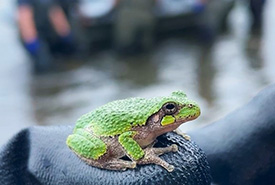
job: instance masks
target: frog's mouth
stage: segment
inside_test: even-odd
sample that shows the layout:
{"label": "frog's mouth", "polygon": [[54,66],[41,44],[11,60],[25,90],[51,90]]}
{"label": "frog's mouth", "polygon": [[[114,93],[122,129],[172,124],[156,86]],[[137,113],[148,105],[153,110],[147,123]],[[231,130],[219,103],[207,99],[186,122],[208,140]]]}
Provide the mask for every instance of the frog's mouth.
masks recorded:
{"label": "frog's mouth", "polygon": [[[179,114],[173,115],[165,115],[161,110],[150,117],[149,118],[146,123],[147,126],[145,127],[138,127],[134,129],[139,130],[146,130],[143,132],[147,133],[149,129],[150,131],[150,133],[148,133],[150,142],[146,142],[146,143],[150,143],[153,137],[154,139],[157,137],[165,133],[170,132],[177,129],[180,125],[188,121],[190,121],[196,119],[200,114],[196,112],[192,114],[186,115],[188,116],[182,116],[184,115],[179,116]],[[145,142],[144,140],[143,143]]]}
{"label": "frog's mouth", "polygon": [[188,121],[191,121],[195,119],[200,115],[200,111],[198,111],[192,114],[189,114],[185,116],[180,114],[172,115],[165,115],[161,121],[161,125],[163,126],[174,125],[178,126]]}
{"label": "frog's mouth", "polygon": [[161,133],[159,134],[161,134],[175,130],[182,124],[188,121],[190,121],[196,119],[199,115],[197,114],[193,114],[195,115],[191,115],[184,117],[177,118],[176,116],[172,116],[171,122],[168,121],[170,120],[164,120],[166,116],[164,117],[160,123],[161,129],[160,127]]}
{"label": "frog's mouth", "polygon": [[190,105],[183,107],[175,116],[174,114],[175,120],[175,122],[179,122],[183,123],[189,121],[191,121],[199,117],[201,112],[199,107],[195,104],[188,104]]}
{"label": "frog's mouth", "polygon": [[179,122],[183,123],[189,121],[191,121],[199,117],[200,113],[195,114],[197,113],[193,114],[194,115],[189,115],[185,117],[181,118],[183,117],[175,118],[175,122]]}

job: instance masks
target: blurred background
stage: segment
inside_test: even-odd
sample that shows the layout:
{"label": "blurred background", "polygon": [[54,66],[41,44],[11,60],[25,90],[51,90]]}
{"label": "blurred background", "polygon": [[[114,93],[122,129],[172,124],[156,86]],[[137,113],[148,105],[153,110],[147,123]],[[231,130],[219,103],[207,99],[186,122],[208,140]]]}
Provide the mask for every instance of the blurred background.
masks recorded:
{"label": "blurred background", "polygon": [[202,110],[201,116],[196,120],[183,125],[179,128],[184,131],[208,124],[224,116],[231,111],[246,103],[263,88],[275,80],[275,49],[275,2],[270,0],[122,0],[81,0],[77,1],[65,0],[0,0],[0,103],[0,146],[21,129],[33,125],[64,125],[73,124],[83,114],[112,100],[138,96],[147,97],[167,95],[176,90],[184,90],[188,96],[198,102]]}

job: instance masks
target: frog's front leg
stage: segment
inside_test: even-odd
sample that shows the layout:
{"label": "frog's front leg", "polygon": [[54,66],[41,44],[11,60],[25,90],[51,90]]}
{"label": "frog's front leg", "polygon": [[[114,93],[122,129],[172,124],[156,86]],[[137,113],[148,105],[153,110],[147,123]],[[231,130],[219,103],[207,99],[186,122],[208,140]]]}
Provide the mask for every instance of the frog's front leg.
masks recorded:
{"label": "frog's front leg", "polygon": [[182,132],[177,129],[178,130],[174,130],[175,134],[176,132],[177,134],[182,136],[185,140],[190,141],[191,141],[191,137],[187,134]]}
{"label": "frog's front leg", "polygon": [[153,148],[153,143],[150,145],[144,150],[140,147],[140,145],[134,140],[134,136],[138,133],[135,131],[128,131],[130,132],[126,132],[119,136],[119,141],[127,153],[128,156],[137,162],[137,164],[156,164],[161,166],[165,168],[165,169],[170,172],[174,170],[174,166],[161,159],[159,156],[165,153],[178,151],[178,147],[174,144],[170,146],[162,148]]}
{"label": "frog's front leg", "polygon": [[142,158],[144,155],[145,154],[143,150],[140,146],[134,139],[134,137],[137,133],[137,131],[129,131],[120,135],[118,139],[119,142],[122,146],[126,152],[126,155],[130,157],[131,159],[136,161]]}

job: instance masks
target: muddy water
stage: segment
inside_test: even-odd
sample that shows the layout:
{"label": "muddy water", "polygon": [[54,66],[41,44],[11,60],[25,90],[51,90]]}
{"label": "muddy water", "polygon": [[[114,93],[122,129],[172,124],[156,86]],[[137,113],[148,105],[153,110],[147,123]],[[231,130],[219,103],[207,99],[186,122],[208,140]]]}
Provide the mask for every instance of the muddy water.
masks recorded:
{"label": "muddy water", "polygon": [[194,41],[183,38],[172,38],[159,43],[151,53],[132,57],[120,57],[111,51],[103,51],[88,59],[86,63],[80,62],[76,64],[68,63],[69,69],[47,75],[32,75],[30,71],[30,64],[18,41],[12,6],[0,1],[0,30],[1,34],[0,41],[1,66],[0,91],[1,95],[0,138],[0,145],[20,129],[32,125],[44,125],[73,124],[80,115],[112,100],[134,96],[149,97],[159,95],[166,95],[175,90],[184,90],[190,98],[194,99],[201,105],[202,113],[200,118],[182,126],[181,129],[186,130],[215,121],[248,101],[261,89],[274,81],[275,77],[273,57],[274,33],[275,26],[273,18],[275,6],[270,2],[266,12],[266,22],[263,36],[249,36],[249,19],[246,8],[240,5],[233,10],[229,19],[230,26],[228,32],[220,35],[212,47],[204,47],[198,41]]}

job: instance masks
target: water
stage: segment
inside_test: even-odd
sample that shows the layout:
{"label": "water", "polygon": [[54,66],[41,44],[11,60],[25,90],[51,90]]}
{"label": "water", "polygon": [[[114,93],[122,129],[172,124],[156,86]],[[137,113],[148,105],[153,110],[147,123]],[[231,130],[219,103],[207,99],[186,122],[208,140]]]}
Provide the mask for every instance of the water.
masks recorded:
{"label": "water", "polygon": [[76,119],[81,115],[95,108],[112,100],[134,96],[149,97],[160,95],[167,95],[174,90],[184,90],[189,97],[197,101],[201,105],[202,113],[200,118],[182,126],[181,130],[186,130],[209,123],[218,119],[247,102],[264,87],[273,82],[275,78],[273,57],[274,33],[274,7],[270,1],[267,7],[263,38],[249,35],[249,19],[246,8],[242,6],[237,6],[230,15],[230,28],[228,33],[220,35],[212,47],[203,47],[199,42],[181,38],[172,38],[164,41],[157,45],[151,53],[132,57],[119,57],[112,51],[103,51],[88,59],[86,63],[81,62],[77,64],[68,62],[69,69],[49,75],[32,75],[30,71],[30,63],[17,38],[16,26],[12,6],[2,0],[0,4],[0,30],[1,34],[0,41],[1,66],[0,91],[1,95],[0,138],[0,145],[22,128],[32,125],[59,125],[74,124]]}
{"label": "water", "polygon": [[1,58],[0,61],[0,103],[1,101],[0,110],[1,114],[0,123],[0,145],[2,144],[15,133],[21,129],[31,125],[34,125],[35,123],[34,119],[32,119],[33,114],[31,104],[31,98],[29,94],[29,88],[28,88],[30,80],[29,67],[29,63],[27,63],[27,58],[20,46],[17,37],[17,32],[15,28],[16,25],[14,20],[13,7],[10,1],[0,0],[0,48],[1,46],[0,53]]}

